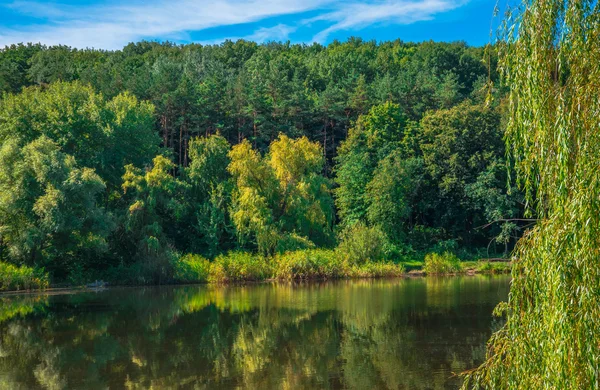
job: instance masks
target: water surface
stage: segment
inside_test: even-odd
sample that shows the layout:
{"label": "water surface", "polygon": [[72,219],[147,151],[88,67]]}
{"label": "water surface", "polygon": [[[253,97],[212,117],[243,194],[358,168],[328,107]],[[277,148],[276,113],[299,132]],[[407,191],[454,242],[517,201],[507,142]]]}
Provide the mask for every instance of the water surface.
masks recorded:
{"label": "water surface", "polygon": [[453,374],[477,366],[484,359],[486,341],[497,323],[490,315],[496,304],[507,297],[509,285],[508,276],[471,276],[467,277],[346,281],[298,285],[288,284],[264,284],[225,287],[199,286],[124,288],[64,295],[40,295],[0,298],[0,388],[15,389],[117,389],[178,388],[201,389],[310,389],[333,388],[364,389],[453,389],[461,384]]}

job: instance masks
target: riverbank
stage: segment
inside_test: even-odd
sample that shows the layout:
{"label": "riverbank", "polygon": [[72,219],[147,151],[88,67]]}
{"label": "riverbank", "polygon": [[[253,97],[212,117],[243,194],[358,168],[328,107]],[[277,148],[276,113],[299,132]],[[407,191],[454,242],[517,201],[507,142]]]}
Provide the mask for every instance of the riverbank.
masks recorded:
{"label": "riverbank", "polygon": [[414,260],[397,262],[385,261],[378,262],[366,261],[361,264],[353,264],[339,259],[333,251],[321,250],[312,250],[287,253],[270,259],[242,252],[234,252],[217,258],[212,262],[196,255],[187,255],[180,258],[174,266],[174,273],[172,279],[159,283],[151,283],[136,279],[136,271],[121,269],[119,278],[115,278],[115,271],[108,274],[109,278],[96,280],[82,285],[50,284],[47,275],[42,275],[39,270],[21,270],[15,274],[37,275],[40,284],[8,284],[6,275],[1,281],[14,288],[0,288],[0,294],[16,294],[40,291],[47,293],[69,293],[74,291],[89,290],[93,291],[109,286],[171,285],[192,284],[238,284],[242,283],[287,282],[413,277],[436,276],[445,276],[510,273],[511,262],[494,260],[462,261],[445,253],[435,258],[439,262],[433,267],[431,263],[431,257],[427,257],[422,261]]}

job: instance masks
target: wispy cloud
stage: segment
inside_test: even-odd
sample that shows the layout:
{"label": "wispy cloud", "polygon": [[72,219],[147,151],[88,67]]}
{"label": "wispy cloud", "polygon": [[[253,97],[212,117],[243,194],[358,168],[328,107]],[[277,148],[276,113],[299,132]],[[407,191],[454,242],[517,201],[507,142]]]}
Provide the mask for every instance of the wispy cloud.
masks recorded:
{"label": "wispy cloud", "polygon": [[75,47],[91,47],[107,49],[119,48],[129,42],[144,39],[166,39],[189,41],[189,33],[215,27],[259,22],[264,20],[283,15],[293,16],[311,11],[318,12],[320,16],[307,20],[299,20],[295,23],[261,27],[243,38],[261,42],[269,40],[285,40],[294,32],[311,22],[322,21],[329,25],[313,37],[315,41],[323,41],[334,31],[359,29],[372,24],[383,23],[405,24],[430,19],[439,13],[448,11],[461,5],[468,0],[367,0],[363,1],[321,0],[157,0],[150,1],[129,0],[128,2],[106,3],[83,6],[76,6],[44,1],[16,1],[0,7],[5,7],[12,12],[33,17],[42,21],[36,24],[24,26],[3,27],[0,19],[0,46],[20,42],[41,42],[47,44],[65,44]]}
{"label": "wispy cloud", "polygon": [[308,20],[310,22],[320,20],[331,22],[332,24],[314,36],[313,40],[317,42],[323,42],[332,33],[336,31],[359,29],[373,24],[382,23],[407,24],[432,19],[434,15],[452,10],[465,4],[468,0],[422,0],[394,1],[390,0],[388,1],[374,2],[370,3],[350,2],[341,5],[337,9]]}
{"label": "wispy cloud", "polygon": [[208,40],[203,40],[198,43],[205,45],[218,44],[223,42],[226,39],[234,41],[241,39],[261,43],[271,41],[285,41],[289,39],[290,34],[296,31],[298,27],[283,24],[279,24],[272,27],[263,27],[259,28],[251,34],[247,35],[231,36],[225,36],[227,37]]}

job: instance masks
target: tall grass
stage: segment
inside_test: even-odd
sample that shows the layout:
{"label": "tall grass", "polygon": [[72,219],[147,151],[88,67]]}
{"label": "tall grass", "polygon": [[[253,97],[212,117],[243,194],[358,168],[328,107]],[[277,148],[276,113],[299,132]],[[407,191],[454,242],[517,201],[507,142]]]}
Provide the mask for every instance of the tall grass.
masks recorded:
{"label": "tall grass", "polygon": [[18,267],[11,264],[0,262],[0,291],[24,290],[39,289],[44,289],[48,287],[49,283],[48,275],[42,270],[24,266]]}
{"label": "tall grass", "polygon": [[203,283],[208,281],[211,269],[211,263],[202,256],[194,254],[188,254],[183,256],[174,263],[174,280],[180,283]]}
{"label": "tall grass", "polygon": [[405,272],[404,266],[388,262],[375,262],[367,260],[359,264],[347,261],[346,254],[330,250],[308,250],[304,251],[289,252],[279,256],[275,259],[274,266],[275,277],[279,279],[292,280],[323,279],[348,278],[361,278],[394,277],[402,276]]}
{"label": "tall grass", "polygon": [[245,252],[230,252],[230,253],[218,256],[211,265],[208,280],[209,282],[218,283],[249,281],[258,281],[270,278],[272,274],[272,266],[270,260],[264,257]]}
{"label": "tall grass", "polygon": [[346,276],[345,267],[343,263],[333,250],[320,250],[316,249],[314,250],[306,250],[290,252],[276,256],[274,263],[274,277],[278,279],[289,280],[328,279],[340,278]]}
{"label": "tall grass", "polygon": [[368,261],[359,266],[354,265],[349,268],[347,272],[347,276],[354,278],[374,278],[395,277],[399,277],[405,274],[406,270],[402,265],[387,261],[381,262],[376,262]]}
{"label": "tall grass", "polygon": [[459,258],[453,254],[449,252],[444,252],[443,254],[435,253],[430,253],[425,256],[423,271],[428,274],[444,274],[457,273],[462,271],[462,266]]}

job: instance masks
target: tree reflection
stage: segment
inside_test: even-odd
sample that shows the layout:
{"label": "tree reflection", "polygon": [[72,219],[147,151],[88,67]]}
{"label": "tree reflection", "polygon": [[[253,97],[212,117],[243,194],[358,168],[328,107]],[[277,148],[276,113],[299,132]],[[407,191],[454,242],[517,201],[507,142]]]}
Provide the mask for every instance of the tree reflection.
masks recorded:
{"label": "tree reflection", "polygon": [[360,281],[301,285],[287,284],[217,287],[172,287],[110,290],[106,292],[32,298],[3,298],[0,313],[0,388],[20,389],[105,388],[301,388],[356,388],[423,389],[451,387],[459,382],[451,374],[477,365],[482,359],[482,347],[490,333],[491,312],[496,303],[507,296],[508,279],[502,278],[472,278]]}

